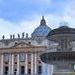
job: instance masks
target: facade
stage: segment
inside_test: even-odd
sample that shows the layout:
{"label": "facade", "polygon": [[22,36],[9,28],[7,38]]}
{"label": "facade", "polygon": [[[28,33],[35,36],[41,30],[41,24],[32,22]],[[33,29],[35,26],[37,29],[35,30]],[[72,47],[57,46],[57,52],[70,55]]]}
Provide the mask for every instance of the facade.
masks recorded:
{"label": "facade", "polygon": [[17,38],[15,38],[15,35],[10,35],[10,39],[5,39],[5,37],[3,34],[2,39],[1,41],[0,39],[0,75],[50,75],[50,72],[52,68],[50,66],[43,63],[40,58],[40,54],[44,53],[45,52],[49,51],[49,47],[52,43],[53,45],[53,42],[49,41],[48,40],[46,37],[51,30],[51,28],[46,25],[46,21],[45,20],[43,16],[42,19],[40,23],[39,27],[36,28],[31,35],[31,37],[28,37],[28,34],[25,35],[23,32],[21,37],[20,37],[19,33]]}

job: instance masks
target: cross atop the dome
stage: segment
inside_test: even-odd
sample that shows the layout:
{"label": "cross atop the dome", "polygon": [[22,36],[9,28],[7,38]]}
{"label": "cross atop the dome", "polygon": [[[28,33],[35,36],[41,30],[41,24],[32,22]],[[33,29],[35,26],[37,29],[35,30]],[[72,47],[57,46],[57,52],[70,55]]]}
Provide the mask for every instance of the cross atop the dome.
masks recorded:
{"label": "cross atop the dome", "polygon": [[44,19],[44,16],[42,16],[42,19]]}
{"label": "cross atop the dome", "polygon": [[46,22],[43,15],[42,17],[42,21],[41,19],[40,25],[46,25]]}

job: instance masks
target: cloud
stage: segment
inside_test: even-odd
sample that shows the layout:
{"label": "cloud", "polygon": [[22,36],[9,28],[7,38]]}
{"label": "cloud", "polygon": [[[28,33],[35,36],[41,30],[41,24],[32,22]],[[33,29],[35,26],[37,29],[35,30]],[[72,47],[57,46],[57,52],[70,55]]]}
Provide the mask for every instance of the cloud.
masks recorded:
{"label": "cloud", "polygon": [[[1,19],[0,20],[0,35],[1,33],[0,37],[0,39],[2,35],[5,35],[7,39],[8,38],[9,38],[10,33],[11,34],[15,34],[16,38],[18,33],[21,35],[22,32],[25,32],[25,34],[28,33],[30,37],[31,34],[35,29],[36,28],[40,25],[41,16],[40,15],[36,15],[34,16],[29,20],[24,20],[17,23],[12,22],[7,20]],[[46,14],[48,15],[45,15],[45,19],[46,21],[48,26],[53,29],[59,27],[60,26],[59,23],[63,21],[65,21],[67,20],[63,20],[62,17],[50,14]],[[69,22],[70,24],[71,21],[68,17],[67,22]],[[73,27],[74,23],[73,25],[73,22],[75,23],[73,19],[72,25],[71,23],[72,27]],[[69,24],[69,26],[70,26],[70,25]]]}
{"label": "cloud", "polygon": [[[40,15],[36,15],[31,18],[33,19],[28,20],[24,20],[20,22],[16,23],[6,20],[1,18],[0,21],[0,39],[2,35],[5,35],[7,39],[8,38],[9,38],[10,33],[11,34],[15,34],[17,38],[17,33],[19,33],[21,35],[22,32],[28,33],[29,35],[30,37],[30,35],[35,29],[36,28],[40,25],[41,17]],[[52,28],[55,28],[56,25],[56,28],[60,20],[59,19],[61,18],[58,18],[52,15],[45,15],[45,18],[48,26]]]}
{"label": "cloud", "polygon": [[8,1],[3,0],[2,2],[1,0],[0,9],[0,18],[3,18],[7,20],[13,21],[17,22],[15,21],[21,21],[26,18],[27,20],[28,18],[28,17],[35,14],[35,13],[38,14],[44,14],[44,13],[51,3],[51,0],[35,0],[37,1],[33,0],[11,0],[13,1],[7,0]]}
{"label": "cloud", "polygon": [[63,20],[68,22],[70,25],[68,26],[73,27],[75,26],[75,0],[70,1],[72,0],[68,0],[68,2],[66,6],[64,8],[63,13],[62,17],[63,15]]}
{"label": "cloud", "polygon": [[39,26],[40,22],[39,24],[40,20],[40,17],[38,16],[35,17],[37,18],[33,17],[33,20],[24,20],[20,22],[16,23],[10,21],[0,18],[0,38],[2,38],[2,35],[5,35],[6,38],[9,38],[10,36],[10,34],[15,34],[17,38],[17,36],[18,32],[21,36],[22,31],[23,33],[24,31],[26,35],[27,32],[29,35],[30,37],[30,35],[37,26]]}
{"label": "cloud", "polygon": [[[17,4],[19,5],[16,5],[12,7],[12,6],[14,3],[14,1],[10,3],[10,1],[9,0],[6,2],[1,2],[5,4],[1,7],[0,8],[3,8],[1,12],[0,10],[0,39],[2,35],[5,35],[8,39],[10,34],[14,34],[14,32],[17,38],[17,33],[20,33],[21,35],[22,32],[29,33],[29,37],[30,35],[36,27],[38,27],[40,23],[41,17],[43,15],[44,15],[47,22],[47,25],[51,28],[53,29],[58,27],[60,26],[59,23],[63,21],[67,21],[68,22],[70,27],[75,27],[75,5],[74,7],[75,2],[74,0],[70,1],[71,0],[66,0],[66,4],[65,2],[64,4],[65,1],[61,2],[57,2],[56,4],[55,0],[43,0],[45,1],[41,0],[40,1],[38,0],[39,1],[32,0],[29,2],[25,0],[16,0],[15,3],[16,4]],[[27,5],[25,5],[26,3],[26,1],[28,5]],[[7,8],[8,6],[8,11],[6,10]],[[18,4],[22,3],[21,5]],[[59,8],[62,10],[57,9]],[[31,6],[32,4],[32,7],[30,7]],[[27,10],[26,7],[26,6],[27,6]],[[6,9],[5,7],[6,5]],[[28,6],[29,4],[29,7]],[[12,21],[13,20],[15,21]]]}

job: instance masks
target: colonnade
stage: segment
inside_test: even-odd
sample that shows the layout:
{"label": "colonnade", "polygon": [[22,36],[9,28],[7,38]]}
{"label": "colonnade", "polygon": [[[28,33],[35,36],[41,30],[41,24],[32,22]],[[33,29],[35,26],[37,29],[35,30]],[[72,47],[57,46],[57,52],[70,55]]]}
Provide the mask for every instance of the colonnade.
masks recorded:
{"label": "colonnade", "polygon": [[[30,59],[31,63],[31,74],[34,75],[32,74],[36,75],[37,73],[37,54],[35,53],[36,54],[32,53],[31,56],[31,61]],[[14,66],[15,68],[14,63],[14,57],[15,59],[14,54],[9,54],[8,68],[9,69],[8,72],[9,75],[14,75]],[[1,66],[0,71],[0,75],[4,75],[4,65],[5,67],[4,62],[4,54],[1,54],[1,56],[0,60],[1,58],[0,63],[0,68]],[[17,65],[16,63],[17,67],[16,75],[19,75],[20,73],[20,57],[19,59],[20,54],[18,52],[17,57]],[[25,74],[28,74],[28,54],[26,52],[25,57],[25,63],[24,61],[25,65],[24,64],[25,67]],[[34,64],[35,62],[35,66]]]}

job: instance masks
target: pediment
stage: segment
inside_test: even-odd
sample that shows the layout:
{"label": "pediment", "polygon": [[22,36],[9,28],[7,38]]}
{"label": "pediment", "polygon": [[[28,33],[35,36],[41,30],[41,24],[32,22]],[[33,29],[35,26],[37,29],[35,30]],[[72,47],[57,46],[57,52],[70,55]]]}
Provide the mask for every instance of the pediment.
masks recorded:
{"label": "pediment", "polygon": [[27,47],[32,47],[34,46],[28,43],[22,42],[21,42],[19,43],[18,43],[13,46],[12,47],[12,48],[16,48]]}

